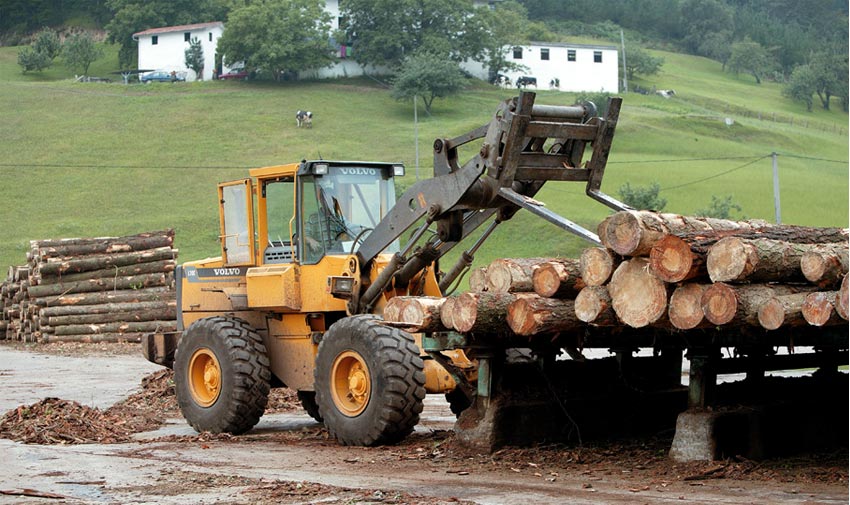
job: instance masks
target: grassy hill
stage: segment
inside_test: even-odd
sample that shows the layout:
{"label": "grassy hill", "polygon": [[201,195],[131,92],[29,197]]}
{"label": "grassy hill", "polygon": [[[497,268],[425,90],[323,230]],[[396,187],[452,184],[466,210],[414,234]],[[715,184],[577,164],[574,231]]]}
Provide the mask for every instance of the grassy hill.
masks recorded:
{"label": "grassy hill", "polygon": [[[247,168],[315,158],[404,161],[409,171],[402,185],[409,185],[415,177],[413,104],[394,101],[387,90],[369,79],[290,83],[218,82],[139,85],[76,83],[59,66],[40,75],[22,75],[16,63],[17,48],[0,48],[0,105],[5,115],[0,127],[4,155],[0,163],[0,231],[0,265],[22,264],[31,239],[79,236],[117,235],[173,227],[182,261],[218,254],[215,183],[246,176]],[[613,195],[627,181],[633,186],[659,182],[669,212],[688,213],[708,206],[712,196],[731,195],[746,217],[774,220],[771,152],[778,152],[783,223],[848,227],[848,115],[839,111],[805,111],[805,106],[782,99],[777,83],[755,84],[750,78],[721,73],[719,63],[701,58],[658,52],[667,60],[660,74],[637,84],[677,90],[674,99],[626,93],[603,189]],[[459,135],[486,122],[499,102],[514,93],[478,83],[456,97],[435,102],[432,118],[420,113],[419,136],[421,176],[431,175],[430,145],[434,138]],[[501,256],[575,255],[587,244],[543,221],[520,213],[487,243],[477,256],[480,264]],[[590,228],[609,212],[583,195],[583,187],[575,183],[549,183],[538,196],[552,209]],[[574,95],[540,89],[538,103],[573,104]],[[295,129],[293,115],[301,107],[315,112],[314,129]],[[118,64],[113,50],[91,70],[93,75],[105,75]]]}

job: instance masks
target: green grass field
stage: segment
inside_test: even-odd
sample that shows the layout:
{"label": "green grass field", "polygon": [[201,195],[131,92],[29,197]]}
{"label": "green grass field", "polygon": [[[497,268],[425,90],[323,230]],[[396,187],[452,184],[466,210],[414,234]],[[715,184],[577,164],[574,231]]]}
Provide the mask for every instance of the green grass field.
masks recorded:
{"label": "green grass field", "polygon": [[[0,48],[0,106],[4,112],[0,128],[4,154],[0,164],[0,230],[0,265],[23,264],[30,239],[114,235],[174,227],[182,261],[218,254],[215,183],[247,176],[247,168],[296,161],[306,158],[404,161],[408,173],[401,185],[408,186],[415,177],[413,105],[392,100],[388,91],[369,79],[293,83],[215,82],[146,85],[111,83],[77,83],[59,65],[41,74],[22,75],[16,63],[17,48]],[[749,77],[721,73],[719,62],[660,51],[666,60],[661,74],[638,82],[641,86],[676,89],[675,99],[626,93],[603,189],[615,196],[620,185],[659,183],[668,202],[666,211],[686,214],[708,206],[712,196],[732,196],[746,218],[774,219],[771,152],[779,152],[782,221],[786,223],[823,226],[848,226],[848,115],[839,110],[806,112],[804,106],[782,98],[778,83],[755,84]],[[420,172],[423,178],[431,175],[431,144],[434,138],[456,136],[487,122],[499,102],[513,93],[479,83],[455,97],[435,101],[433,117],[419,113]],[[576,255],[586,243],[521,212],[487,243],[477,256],[481,265],[499,256]],[[550,208],[590,228],[609,212],[583,195],[583,187],[575,183],[551,183],[538,195]],[[314,129],[295,129],[293,115],[299,108],[308,108],[315,113]],[[794,119],[792,124],[735,115],[727,111],[743,109]],[[573,104],[574,95],[540,90],[538,103]],[[114,49],[89,72],[103,77],[118,66]],[[736,121],[730,127],[723,122],[727,115]]]}

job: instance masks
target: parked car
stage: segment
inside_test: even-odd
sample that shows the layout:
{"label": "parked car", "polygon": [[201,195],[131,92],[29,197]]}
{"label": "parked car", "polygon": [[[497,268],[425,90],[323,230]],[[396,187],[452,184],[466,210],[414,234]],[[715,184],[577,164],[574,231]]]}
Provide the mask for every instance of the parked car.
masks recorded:
{"label": "parked car", "polygon": [[141,83],[160,82],[181,82],[186,80],[185,72],[170,71],[172,72],[161,70],[163,71],[158,71],[150,72],[139,76],[139,78]]}
{"label": "parked car", "polygon": [[248,80],[249,73],[243,68],[234,68],[218,76],[219,80]]}

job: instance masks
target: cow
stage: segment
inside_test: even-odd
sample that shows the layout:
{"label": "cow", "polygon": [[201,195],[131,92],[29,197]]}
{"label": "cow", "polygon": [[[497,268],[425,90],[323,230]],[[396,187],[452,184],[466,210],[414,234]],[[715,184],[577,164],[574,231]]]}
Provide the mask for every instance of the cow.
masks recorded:
{"label": "cow", "polygon": [[676,95],[675,91],[671,89],[663,89],[661,90],[657,90],[656,93],[661,96],[665,98],[669,98]]}
{"label": "cow", "polygon": [[532,86],[537,87],[537,81],[536,77],[522,76],[517,78],[516,83],[517,88],[528,86]]}
{"label": "cow", "polygon": [[304,127],[308,128],[312,128],[312,119],[313,115],[311,111],[298,110],[296,114],[296,126],[299,128]]}

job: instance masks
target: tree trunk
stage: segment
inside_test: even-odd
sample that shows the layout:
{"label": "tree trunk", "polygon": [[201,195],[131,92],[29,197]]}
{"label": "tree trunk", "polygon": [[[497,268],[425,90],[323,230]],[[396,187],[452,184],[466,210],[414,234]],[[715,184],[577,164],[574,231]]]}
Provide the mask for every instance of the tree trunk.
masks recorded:
{"label": "tree trunk", "polygon": [[459,296],[453,308],[452,321],[456,330],[462,333],[477,332],[506,333],[507,328],[506,317],[508,305],[518,298],[514,294],[489,292],[479,293],[467,292]]}
{"label": "tree trunk", "polygon": [[608,223],[604,226],[605,236],[599,238],[606,247],[623,256],[643,256],[648,255],[653,245],[669,234],[714,230],[749,230],[769,226],[766,221],[734,221],[704,217],[692,217],[673,214],[666,214],[647,211],[621,211],[607,218]]}
{"label": "tree trunk", "polygon": [[839,324],[843,322],[836,310],[834,304],[838,291],[830,291],[828,292],[817,292],[808,294],[806,297],[802,307],[802,315],[809,324],[815,326],[826,326]]}
{"label": "tree trunk", "polygon": [[616,269],[608,285],[608,290],[612,300],[612,304],[617,316],[622,322],[631,327],[638,328],[646,326],[656,322],[663,318],[666,314],[668,291],[667,285],[653,274],[649,269],[649,260],[645,258],[633,258],[624,262]]}
{"label": "tree trunk", "polygon": [[758,312],[758,317],[759,323],[765,330],[775,330],[785,326],[804,326],[808,324],[803,317],[803,304],[806,300],[807,293],[792,293],[792,294],[776,296],[768,300],[759,307]]}
{"label": "tree trunk", "polygon": [[577,318],[573,301],[569,300],[561,300],[529,295],[518,298],[509,305],[507,311],[507,322],[514,333],[524,336],[529,336],[541,334],[550,334],[575,329],[583,325]]}
{"label": "tree trunk", "polygon": [[86,281],[50,284],[37,286],[29,286],[28,295],[32,298],[38,298],[69,293],[77,293],[132,289],[138,289],[144,287],[166,286],[170,281],[171,276],[164,273],[150,274],[112,278],[93,279]]}
{"label": "tree trunk", "polygon": [[529,292],[533,292],[534,288],[532,278],[534,269],[540,264],[550,260],[541,258],[518,258],[514,259],[507,258],[494,260],[487,268],[486,276],[487,278],[487,291],[498,293]]}
{"label": "tree trunk", "polygon": [[619,326],[621,324],[614,311],[610,295],[606,286],[587,286],[579,292],[574,302],[576,317],[581,321],[599,326]]}
{"label": "tree trunk", "polygon": [[129,312],[115,312],[103,314],[84,314],[60,316],[54,316],[46,318],[46,322],[49,326],[54,327],[66,325],[74,325],[95,324],[117,322],[134,322],[168,320],[176,320],[177,315],[176,306],[169,309],[145,310]]}
{"label": "tree trunk", "polygon": [[479,267],[474,269],[470,272],[469,283],[469,287],[471,291],[478,292],[482,292],[487,290],[487,279],[486,275],[487,269],[486,267]]}
{"label": "tree trunk", "polygon": [[696,283],[687,283],[675,289],[669,300],[669,305],[668,314],[671,323],[675,328],[685,330],[708,327],[712,324],[705,317],[701,303],[702,296],[709,285]]}
{"label": "tree trunk", "polygon": [[652,247],[650,253],[650,266],[657,277],[666,282],[674,283],[706,276],[705,254],[700,254],[693,251],[691,245],[681,238],[674,235],[667,235]]}
{"label": "tree trunk", "polygon": [[115,312],[156,311],[165,311],[176,310],[176,299],[169,300],[138,302],[108,303],[96,305],[74,305],[49,307],[40,309],[38,313],[39,317],[44,318],[59,316],[69,316],[87,314],[107,314]]}
{"label": "tree trunk", "polygon": [[86,271],[78,273],[63,274],[58,276],[41,276],[37,278],[37,284],[42,285],[58,283],[67,283],[85,281],[90,279],[147,274],[151,274],[165,272],[173,272],[175,268],[176,264],[174,260],[163,260],[160,261],[121,266],[116,266],[100,270]]}
{"label": "tree trunk", "polygon": [[838,249],[832,248],[828,249],[807,251],[801,258],[800,267],[806,279],[822,288],[836,286],[841,282],[843,275],[848,272],[848,252],[847,243],[843,243],[843,248]]}
{"label": "tree trunk", "polygon": [[801,292],[811,292],[813,288],[808,286],[773,285],[761,284],[734,286],[722,283],[715,283],[708,287],[703,294],[701,301],[702,308],[706,318],[715,325],[725,325],[730,323],[734,326],[760,326],[758,319],[758,312],[761,306],[774,297]]}
{"label": "tree trunk", "polygon": [[72,259],[50,260],[38,263],[38,272],[43,277],[68,273],[75,273],[96,270],[101,270],[108,267],[120,267],[129,265],[175,259],[176,251],[170,247],[162,247],[154,249],[136,252],[120,253],[105,255],[96,255]]}
{"label": "tree trunk", "polygon": [[722,282],[749,281],[754,282],[791,281],[805,281],[800,264],[803,254],[813,250],[833,250],[839,248],[834,244],[799,244],[769,239],[743,239],[736,237],[726,237],[710,247],[706,262],[708,273],[713,282]]}
{"label": "tree trunk", "polygon": [[533,270],[532,281],[534,292],[543,297],[560,298],[574,298],[584,286],[580,269],[579,260],[571,259],[558,259],[540,264]]}
{"label": "tree trunk", "polygon": [[94,305],[106,303],[116,303],[173,300],[175,296],[174,291],[164,286],[141,289],[132,289],[119,291],[64,294],[54,296],[30,299],[30,302],[41,307],[48,307],[72,305]]}
{"label": "tree trunk", "polygon": [[107,333],[127,333],[161,331],[176,331],[177,323],[173,321],[154,321],[132,322],[117,322],[97,324],[86,324],[61,326],[54,328],[53,334],[58,335],[77,335]]}
{"label": "tree trunk", "polygon": [[838,293],[835,298],[834,303],[837,314],[845,320],[848,320],[848,298],[850,298],[848,295],[848,274],[845,274],[840,286]]}
{"label": "tree trunk", "polygon": [[608,282],[615,269],[623,259],[613,254],[609,249],[599,247],[583,249],[580,259],[580,274],[586,286],[600,286]]}

